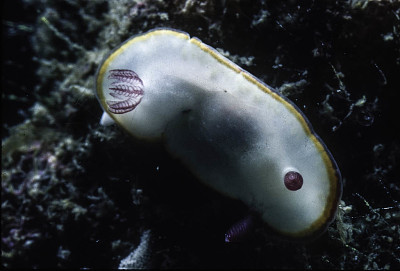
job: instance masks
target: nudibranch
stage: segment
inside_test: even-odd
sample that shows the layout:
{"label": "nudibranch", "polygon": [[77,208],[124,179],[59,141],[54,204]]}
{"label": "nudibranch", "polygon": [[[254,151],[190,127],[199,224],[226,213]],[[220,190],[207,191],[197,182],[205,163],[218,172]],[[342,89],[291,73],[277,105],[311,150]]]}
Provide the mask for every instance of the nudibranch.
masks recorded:
{"label": "nudibranch", "polygon": [[324,231],[334,218],[342,191],[341,175],[336,163],[326,146],[315,133],[306,117],[293,103],[264,83],[220,54],[216,50],[184,32],[171,29],[155,29],[146,33],[132,37],[110,53],[99,67],[96,78],[96,96],[104,111],[102,122],[111,119],[136,138],[162,141],[170,153],[182,161],[198,179],[221,193],[242,201],[255,211],[270,228],[283,235],[300,239],[314,237]]}

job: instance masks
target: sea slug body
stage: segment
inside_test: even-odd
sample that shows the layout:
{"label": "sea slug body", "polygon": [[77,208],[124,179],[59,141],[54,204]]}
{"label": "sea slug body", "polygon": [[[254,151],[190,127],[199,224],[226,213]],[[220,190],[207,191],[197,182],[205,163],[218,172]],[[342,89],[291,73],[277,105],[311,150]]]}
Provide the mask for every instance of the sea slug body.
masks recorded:
{"label": "sea slug body", "polygon": [[[323,142],[315,133],[306,117],[293,103],[198,39],[189,37],[187,33],[171,29],[156,29],[127,40],[107,56],[99,68],[96,78],[96,95],[105,113],[102,120],[110,118],[136,138],[163,141],[168,151],[183,162],[199,180],[224,194],[242,201],[258,214],[270,228],[283,235],[296,238],[314,237],[324,231],[334,218],[342,191],[341,175],[335,161]],[[232,233],[241,232],[241,228],[233,228]]]}

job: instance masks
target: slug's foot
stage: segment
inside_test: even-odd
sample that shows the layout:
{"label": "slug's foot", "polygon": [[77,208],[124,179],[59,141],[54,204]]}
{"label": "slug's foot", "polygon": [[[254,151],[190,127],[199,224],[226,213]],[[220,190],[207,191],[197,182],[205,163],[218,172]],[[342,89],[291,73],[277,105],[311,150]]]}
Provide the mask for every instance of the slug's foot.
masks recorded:
{"label": "slug's foot", "polygon": [[225,234],[225,242],[227,243],[234,242],[238,242],[242,241],[248,237],[250,232],[253,228],[254,224],[254,218],[252,215],[248,215],[248,216],[232,225],[229,229]]}

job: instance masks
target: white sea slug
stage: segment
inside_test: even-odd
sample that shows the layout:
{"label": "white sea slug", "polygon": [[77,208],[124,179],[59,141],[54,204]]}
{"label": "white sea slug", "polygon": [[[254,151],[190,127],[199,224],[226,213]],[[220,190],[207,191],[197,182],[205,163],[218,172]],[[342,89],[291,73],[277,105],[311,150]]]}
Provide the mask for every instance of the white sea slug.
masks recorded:
{"label": "white sea slug", "polygon": [[146,33],[132,37],[117,48],[106,58],[99,68],[96,79],[96,95],[104,111],[103,122],[110,118],[136,138],[162,140],[170,153],[181,160],[202,182],[233,198],[239,199],[256,211],[269,227],[286,236],[301,238],[313,237],[324,231],[334,218],[342,190],[340,172],[333,158],[304,115],[293,103],[198,39],[189,37],[187,33],[171,29],[156,29]]}

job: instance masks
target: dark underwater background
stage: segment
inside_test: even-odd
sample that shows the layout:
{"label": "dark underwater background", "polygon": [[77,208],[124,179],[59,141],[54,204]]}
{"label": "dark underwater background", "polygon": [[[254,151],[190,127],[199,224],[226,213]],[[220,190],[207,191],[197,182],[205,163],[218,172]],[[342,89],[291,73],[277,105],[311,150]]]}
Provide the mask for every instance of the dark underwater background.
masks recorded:
{"label": "dark underwater background", "polygon": [[[188,0],[158,1],[9,0],[2,2],[2,117],[1,266],[9,268],[212,268],[313,269],[400,269],[400,194],[399,169],[400,147],[399,141],[400,75],[400,2],[395,0],[293,1]],[[127,38],[157,27],[169,27],[184,31],[217,49],[231,60],[292,100],[306,115],[335,158],[343,176],[343,195],[336,219],[322,236],[310,243],[292,242],[275,236],[260,223],[256,225],[248,239],[239,243],[224,243],[224,234],[229,227],[248,213],[247,207],[240,202],[225,197],[198,182],[190,172],[167,153],[159,143],[149,144],[133,139],[117,126],[100,126],[101,109],[93,93],[96,69],[107,54]]]}

